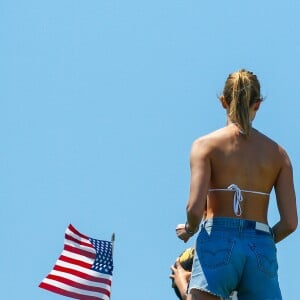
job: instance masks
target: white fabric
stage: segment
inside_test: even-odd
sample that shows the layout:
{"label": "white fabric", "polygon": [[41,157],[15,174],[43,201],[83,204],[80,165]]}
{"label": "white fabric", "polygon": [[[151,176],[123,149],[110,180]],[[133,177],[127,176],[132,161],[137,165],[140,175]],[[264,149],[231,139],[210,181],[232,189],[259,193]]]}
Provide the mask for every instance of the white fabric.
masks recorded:
{"label": "white fabric", "polygon": [[241,205],[241,203],[243,200],[242,192],[246,192],[251,193],[265,195],[269,196],[269,194],[268,193],[253,191],[247,190],[243,190],[239,188],[236,184],[231,184],[225,189],[209,189],[209,191],[232,191],[234,192],[233,203],[233,209],[236,216],[241,216],[242,212]]}

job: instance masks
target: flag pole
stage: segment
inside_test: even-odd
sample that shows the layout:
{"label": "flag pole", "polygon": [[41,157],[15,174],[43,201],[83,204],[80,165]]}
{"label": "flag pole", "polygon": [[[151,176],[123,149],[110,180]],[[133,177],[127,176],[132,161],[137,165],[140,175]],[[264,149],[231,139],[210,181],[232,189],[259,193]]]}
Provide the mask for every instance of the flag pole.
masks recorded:
{"label": "flag pole", "polygon": [[111,237],[112,249],[112,253],[113,255],[114,247],[115,237],[115,233],[113,232]]}
{"label": "flag pole", "polygon": [[[112,256],[113,258],[114,247],[115,237],[115,233],[113,232],[111,237],[112,251]],[[111,295],[110,293],[110,298],[108,299],[111,299]]]}

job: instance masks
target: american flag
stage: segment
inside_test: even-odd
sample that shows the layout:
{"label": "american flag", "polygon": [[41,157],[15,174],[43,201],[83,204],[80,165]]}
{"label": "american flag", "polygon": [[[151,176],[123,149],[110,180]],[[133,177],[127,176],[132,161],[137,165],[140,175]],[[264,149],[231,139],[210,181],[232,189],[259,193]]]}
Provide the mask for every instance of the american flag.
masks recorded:
{"label": "american flag", "polygon": [[64,249],[50,273],[44,279],[38,287],[69,297],[84,300],[109,300],[112,280],[113,263],[112,254],[112,242],[108,241],[98,240],[87,237],[79,232],[70,224],[65,233]]}

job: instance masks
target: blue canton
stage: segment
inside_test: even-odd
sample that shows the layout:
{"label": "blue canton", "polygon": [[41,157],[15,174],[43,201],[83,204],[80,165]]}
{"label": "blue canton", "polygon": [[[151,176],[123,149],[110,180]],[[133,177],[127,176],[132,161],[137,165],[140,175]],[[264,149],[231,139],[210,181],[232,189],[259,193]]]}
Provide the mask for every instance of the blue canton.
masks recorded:
{"label": "blue canton", "polygon": [[90,241],[94,247],[96,251],[96,256],[95,260],[91,269],[101,273],[112,275],[113,268],[112,249],[112,243],[108,241],[98,240],[90,238]]}

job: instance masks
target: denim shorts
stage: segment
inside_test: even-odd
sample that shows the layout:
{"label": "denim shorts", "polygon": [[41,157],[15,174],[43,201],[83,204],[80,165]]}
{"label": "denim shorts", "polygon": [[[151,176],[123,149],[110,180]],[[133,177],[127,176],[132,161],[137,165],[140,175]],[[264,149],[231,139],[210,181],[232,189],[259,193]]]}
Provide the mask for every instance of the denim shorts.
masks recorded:
{"label": "denim shorts", "polygon": [[200,232],[197,238],[191,278],[188,289],[189,292],[193,289],[204,291],[217,296],[223,299],[228,299],[232,291],[237,291],[238,300],[281,300],[282,298],[278,280],[278,272],[277,253],[270,227],[265,224],[242,219],[226,218],[214,218],[206,220],[202,223]]}

